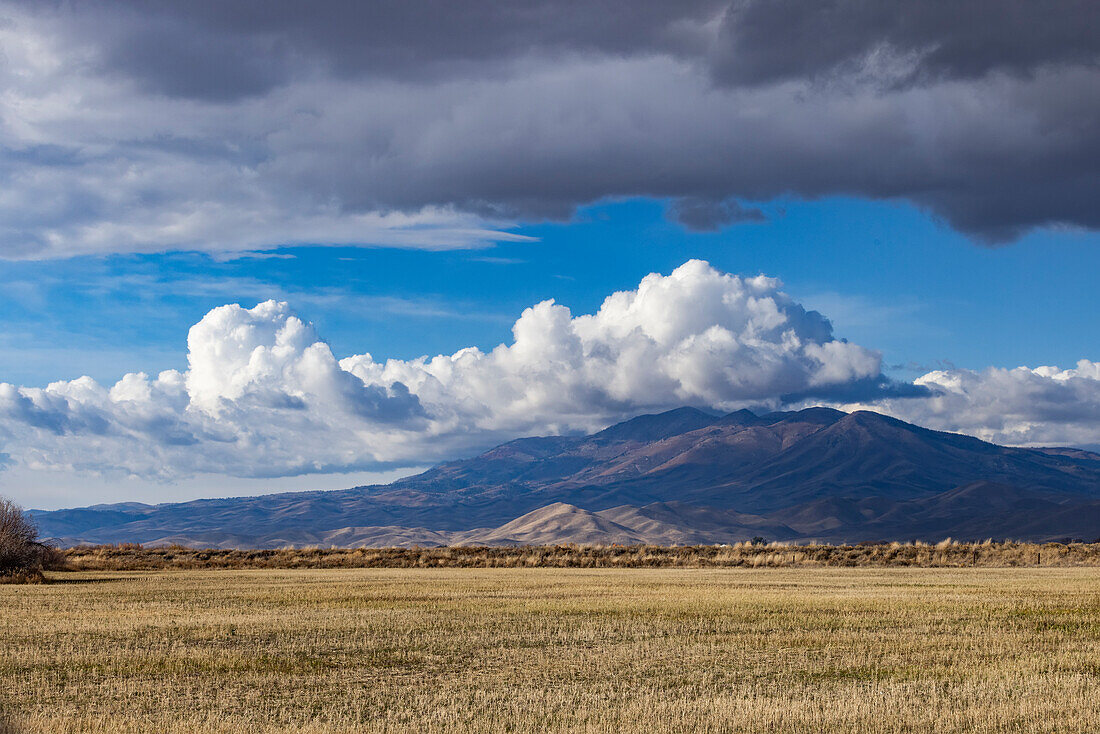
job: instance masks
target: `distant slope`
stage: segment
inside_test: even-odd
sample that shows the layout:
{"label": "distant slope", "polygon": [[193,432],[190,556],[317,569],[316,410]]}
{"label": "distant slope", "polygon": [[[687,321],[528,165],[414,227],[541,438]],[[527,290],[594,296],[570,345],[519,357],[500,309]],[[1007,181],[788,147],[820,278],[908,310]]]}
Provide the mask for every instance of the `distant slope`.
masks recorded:
{"label": "distant slope", "polygon": [[636,544],[648,542],[645,535],[597,514],[563,503],[555,503],[526,514],[493,530],[465,534],[458,540],[467,544],[497,544],[542,545],[572,542],[583,544]]}
{"label": "distant slope", "polygon": [[746,410],[718,417],[689,407],[654,415],[640,416],[589,436],[522,438],[468,459],[445,463],[421,474],[386,485],[327,492],[304,492],[148,506],[135,503],[32,513],[43,534],[73,542],[180,542],[216,545],[430,545],[460,542],[620,542],[705,543],[747,538],[845,540],[962,537],[1012,537],[1036,539],[1066,536],[1099,538],[1100,456],[1074,448],[1025,449],[996,446],[968,436],[933,431],[865,410],[848,414],[824,407],[758,416]]}

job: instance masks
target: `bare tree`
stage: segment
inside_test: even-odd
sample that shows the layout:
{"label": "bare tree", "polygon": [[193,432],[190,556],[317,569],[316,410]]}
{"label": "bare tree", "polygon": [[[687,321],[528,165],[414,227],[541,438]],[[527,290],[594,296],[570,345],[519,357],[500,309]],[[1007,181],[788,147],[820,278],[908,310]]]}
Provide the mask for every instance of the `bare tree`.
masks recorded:
{"label": "bare tree", "polygon": [[38,534],[37,528],[25,515],[21,507],[11,500],[0,497],[0,577],[40,577],[42,571],[56,565],[58,556],[55,549],[37,541]]}

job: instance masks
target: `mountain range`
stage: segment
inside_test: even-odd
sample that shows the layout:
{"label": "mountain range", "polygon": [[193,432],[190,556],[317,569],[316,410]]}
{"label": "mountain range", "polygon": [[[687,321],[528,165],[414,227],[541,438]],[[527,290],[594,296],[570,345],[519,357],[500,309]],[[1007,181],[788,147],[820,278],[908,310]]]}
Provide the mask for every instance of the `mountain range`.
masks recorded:
{"label": "mountain range", "polygon": [[753,538],[805,542],[1011,538],[1033,540],[1100,538],[1100,454],[1069,448],[1016,448],[999,446],[964,435],[934,431],[869,411],[846,413],[824,407],[759,415],[743,410],[721,416],[686,407],[658,414],[640,416],[591,435],[520,438],[468,459],[444,463],[418,475],[384,485],[154,505],[130,503],[31,513],[42,534],[62,544],[133,542],[211,547],[354,546],[424,546],[466,544],[647,543],[668,545],[729,543]]}

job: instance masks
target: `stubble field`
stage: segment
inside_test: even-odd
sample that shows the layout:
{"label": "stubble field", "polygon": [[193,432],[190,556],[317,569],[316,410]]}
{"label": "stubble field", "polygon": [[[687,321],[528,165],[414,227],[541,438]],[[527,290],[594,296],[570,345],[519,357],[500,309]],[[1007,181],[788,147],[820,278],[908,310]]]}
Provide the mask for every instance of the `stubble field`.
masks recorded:
{"label": "stubble field", "polygon": [[1095,732],[1100,730],[1100,574],[1097,568],[915,569],[399,569],[103,571],[53,574],[55,584],[0,587],[0,732],[542,732],[546,731],[807,732]]}

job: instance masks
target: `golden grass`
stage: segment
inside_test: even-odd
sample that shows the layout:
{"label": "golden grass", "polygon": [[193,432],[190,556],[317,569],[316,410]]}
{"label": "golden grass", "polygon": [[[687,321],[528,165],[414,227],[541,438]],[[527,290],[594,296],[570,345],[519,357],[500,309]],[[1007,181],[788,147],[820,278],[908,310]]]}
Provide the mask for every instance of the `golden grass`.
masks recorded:
{"label": "golden grass", "polygon": [[1025,543],[1009,542],[959,543],[948,539],[938,543],[876,543],[851,546],[740,543],[727,546],[583,546],[575,545],[500,547],[275,549],[269,550],[194,549],[178,546],[148,548],[135,544],[84,546],[60,551],[61,561],[71,570],[140,570],[222,568],[252,569],[277,568],[579,568],[836,567],[868,566],[879,567],[943,567],[1100,566],[1100,543]]}
{"label": "golden grass", "polygon": [[1092,568],[992,569],[533,569],[174,570],[154,572],[75,572],[52,574],[55,584],[0,587],[0,687],[10,732],[68,732],[650,732],[1100,732],[1100,572]]}

